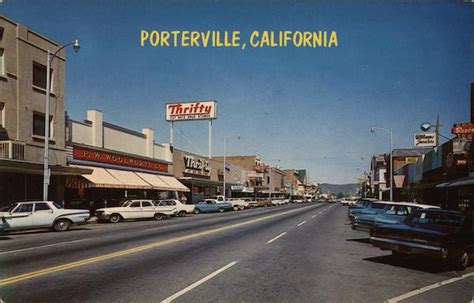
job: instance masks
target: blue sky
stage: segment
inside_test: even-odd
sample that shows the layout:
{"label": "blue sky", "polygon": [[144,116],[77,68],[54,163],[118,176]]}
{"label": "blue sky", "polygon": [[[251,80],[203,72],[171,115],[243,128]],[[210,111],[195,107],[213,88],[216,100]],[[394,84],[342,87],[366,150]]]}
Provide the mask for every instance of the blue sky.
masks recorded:
{"label": "blue sky", "polygon": [[[350,183],[368,167],[371,154],[389,151],[389,136],[384,133],[370,134],[371,126],[393,128],[395,148],[412,147],[413,134],[424,120],[434,122],[438,113],[443,124],[442,133],[449,136],[452,123],[469,122],[470,100],[470,83],[474,81],[474,5],[456,1],[447,2],[385,1],[240,1],[86,1],[2,0],[0,13],[60,43],[70,42],[75,36],[81,40],[81,51],[75,55],[69,49],[66,73],[66,98],[68,114],[75,119],[84,119],[86,110],[92,108],[102,109],[106,121],[137,130],[147,127],[154,128],[157,142],[168,142],[168,125],[164,118],[165,102],[214,99],[218,101],[218,118],[214,124],[214,154],[222,154],[224,135],[236,133],[241,134],[241,140],[228,142],[228,154],[259,154],[272,165],[308,169],[311,179],[319,182]],[[339,47],[327,49],[295,48],[232,49],[228,48],[163,48],[139,47],[140,29],[154,30],[240,30],[244,41],[253,30],[337,31]],[[207,153],[207,121],[176,123],[175,146],[191,151]]]}

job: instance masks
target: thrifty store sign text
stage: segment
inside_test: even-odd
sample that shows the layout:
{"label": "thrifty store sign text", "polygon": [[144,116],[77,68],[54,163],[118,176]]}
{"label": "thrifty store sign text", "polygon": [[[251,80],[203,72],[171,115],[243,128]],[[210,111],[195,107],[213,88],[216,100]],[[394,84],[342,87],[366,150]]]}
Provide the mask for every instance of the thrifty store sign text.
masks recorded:
{"label": "thrifty store sign text", "polygon": [[144,30],[140,30],[140,43],[141,47],[183,47],[206,48],[210,47],[215,48],[239,48],[243,50],[248,46],[255,48],[284,48],[288,47],[303,48],[327,48],[338,47],[338,39],[336,31],[253,31],[246,40],[242,39],[240,31],[196,31],[176,30],[172,31]]}

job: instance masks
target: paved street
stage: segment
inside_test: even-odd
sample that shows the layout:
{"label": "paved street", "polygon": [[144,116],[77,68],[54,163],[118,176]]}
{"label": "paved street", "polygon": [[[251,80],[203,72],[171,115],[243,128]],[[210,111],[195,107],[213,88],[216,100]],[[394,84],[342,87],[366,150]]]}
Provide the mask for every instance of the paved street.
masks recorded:
{"label": "paved street", "polygon": [[195,215],[184,218],[173,218],[163,221],[145,221],[114,224],[92,224],[76,228],[64,233],[42,232],[29,232],[6,235],[0,240],[0,261],[1,265],[0,298],[7,302],[156,302],[164,300],[180,302],[383,302],[426,286],[460,276],[464,274],[465,278],[425,292],[411,294],[402,302],[468,302],[472,299],[474,287],[473,267],[462,273],[453,271],[443,265],[434,265],[433,261],[399,259],[368,244],[367,234],[353,231],[346,224],[347,208],[336,204],[305,204],[256,209],[220,214]]}

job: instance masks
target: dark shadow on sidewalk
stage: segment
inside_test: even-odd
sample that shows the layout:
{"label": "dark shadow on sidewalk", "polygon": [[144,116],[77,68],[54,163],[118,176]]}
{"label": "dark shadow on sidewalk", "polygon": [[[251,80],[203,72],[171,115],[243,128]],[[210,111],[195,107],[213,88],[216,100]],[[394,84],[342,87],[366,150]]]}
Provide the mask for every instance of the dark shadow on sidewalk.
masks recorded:
{"label": "dark shadow on sidewalk", "polygon": [[10,237],[4,236],[0,236],[0,241],[5,240],[12,240],[12,238]]}
{"label": "dark shadow on sidewalk", "polygon": [[363,259],[363,260],[373,262],[404,268],[409,269],[435,274],[445,273],[453,270],[449,263],[439,259],[426,257],[414,256],[406,256],[384,255],[385,256],[372,257]]}
{"label": "dark shadow on sidewalk", "polygon": [[371,244],[370,239],[371,238],[355,238],[353,239],[346,239],[346,241],[351,241],[358,242],[362,243]]}

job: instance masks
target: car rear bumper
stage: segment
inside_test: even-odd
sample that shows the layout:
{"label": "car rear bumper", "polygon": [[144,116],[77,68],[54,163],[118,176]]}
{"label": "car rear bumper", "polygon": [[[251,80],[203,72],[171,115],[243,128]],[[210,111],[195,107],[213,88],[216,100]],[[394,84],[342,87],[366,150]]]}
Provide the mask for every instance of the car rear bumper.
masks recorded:
{"label": "car rear bumper", "polygon": [[383,250],[389,250],[396,251],[401,253],[410,254],[422,255],[443,258],[447,255],[445,249],[438,246],[428,245],[430,244],[424,244],[406,241],[372,236],[370,240],[373,245],[382,249]]}

